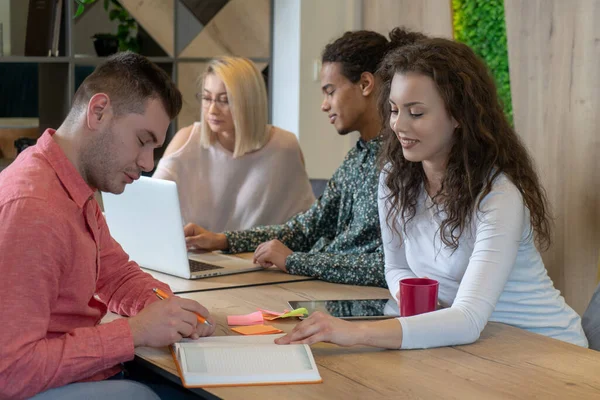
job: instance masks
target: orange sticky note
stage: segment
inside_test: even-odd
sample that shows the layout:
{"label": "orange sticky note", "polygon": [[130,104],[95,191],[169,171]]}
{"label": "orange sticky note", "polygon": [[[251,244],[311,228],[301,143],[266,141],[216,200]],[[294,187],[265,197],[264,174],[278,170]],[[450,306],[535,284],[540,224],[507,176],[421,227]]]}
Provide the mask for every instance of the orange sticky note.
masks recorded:
{"label": "orange sticky note", "polygon": [[277,319],[281,318],[278,316],[274,316],[270,315],[272,316],[263,315],[263,319],[267,321],[272,321],[276,319]]}
{"label": "orange sticky note", "polygon": [[258,310],[264,315],[262,316],[279,316],[284,314],[285,313],[273,311],[259,308]]}
{"label": "orange sticky note", "polygon": [[279,318],[286,313],[288,313],[290,310],[285,309],[284,312],[278,312],[259,308],[258,310],[262,313],[264,320],[271,321],[272,321]]}
{"label": "orange sticky note", "polygon": [[245,326],[232,328],[230,329],[234,331],[244,335],[254,335],[269,334],[282,333],[283,331],[272,326],[264,325],[254,325],[252,326]]}

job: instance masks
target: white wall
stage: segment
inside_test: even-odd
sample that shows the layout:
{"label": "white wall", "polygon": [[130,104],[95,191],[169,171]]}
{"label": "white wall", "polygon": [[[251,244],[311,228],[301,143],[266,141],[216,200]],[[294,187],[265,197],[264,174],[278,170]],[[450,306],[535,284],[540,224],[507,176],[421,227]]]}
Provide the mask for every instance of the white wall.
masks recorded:
{"label": "white wall", "polygon": [[299,92],[300,84],[300,1],[292,0],[275,0],[274,5],[273,57],[272,74],[272,87],[271,91],[272,103],[272,124],[299,135],[299,120],[300,96]]}
{"label": "white wall", "polygon": [[[9,27],[10,31],[9,35],[10,39],[10,55],[16,55],[23,56],[25,47],[26,26],[27,20],[29,2],[21,0],[10,0],[9,3],[10,22]],[[8,54],[5,47],[4,55]],[[4,29],[4,33],[7,34],[7,29]],[[7,0],[0,0],[1,3]]]}
{"label": "white wall", "polygon": [[360,29],[362,1],[358,0],[275,0],[274,21],[272,111],[274,124],[291,131],[297,135],[305,157],[309,177],[328,179],[341,163],[345,155],[358,139],[358,134],[354,133],[346,136],[340,136],[329,122],[325,113],[320,110],[322,99],[319,75],[315,73],[315,62],[319,62],[324,46],[348,30]]}

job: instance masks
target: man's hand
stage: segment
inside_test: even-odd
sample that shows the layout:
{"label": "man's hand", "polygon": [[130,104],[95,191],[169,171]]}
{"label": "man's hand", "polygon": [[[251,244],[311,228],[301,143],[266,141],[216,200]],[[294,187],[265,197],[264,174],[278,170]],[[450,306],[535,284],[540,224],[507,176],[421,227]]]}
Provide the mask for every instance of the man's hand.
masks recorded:
{"label": "man's hand", "polygon": [[[210,315],[208,310],[197,302],[193,300],[176,297],[171,297],[167,299],[151,303],[135,316],[128,319],[135,346],[163,347],[176,342],[185,337],[196,339],[203,336],[209,336],[213,334],[216,326],[214,319]],[[196,313],[204,317],[213,325],[199,324]]]}
{"label": "man's hand", "polygon": [[188,249],[196,248],[197,249],[210,251],[217,250],[226,250],[229,246],[226,236],[220,233],[218,234],[207,230],[195,224],[189,223],[184,228],[184,232],[186,243]]}
{"label": "man's hand", "polygon": [[273,265],[284,272],[287,272],[286,265],[286,258],[293,253],[292,251],[278,240],[271,240],[271,241],[260,244],[254,253],[254,263],[258,264],[265,268]]}

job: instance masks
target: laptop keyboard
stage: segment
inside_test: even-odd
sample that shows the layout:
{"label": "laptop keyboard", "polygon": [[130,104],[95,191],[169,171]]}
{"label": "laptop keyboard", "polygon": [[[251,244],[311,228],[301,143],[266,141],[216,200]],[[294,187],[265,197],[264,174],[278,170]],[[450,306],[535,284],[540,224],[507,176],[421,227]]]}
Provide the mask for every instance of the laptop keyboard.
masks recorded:
{"label": "laptop keyboard", "polygon": [[189,260],[190,270],[192,273],[197,272],[209,270],[220,269],[224,268],[222,267],[194,260]]}

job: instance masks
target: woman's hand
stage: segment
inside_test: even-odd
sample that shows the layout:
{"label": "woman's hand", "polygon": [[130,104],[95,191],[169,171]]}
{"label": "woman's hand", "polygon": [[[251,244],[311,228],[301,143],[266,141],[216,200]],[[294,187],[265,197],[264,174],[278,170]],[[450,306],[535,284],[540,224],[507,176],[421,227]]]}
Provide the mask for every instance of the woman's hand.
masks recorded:
{"label": "woman's hand", "polygon": [[308,318],[300,323],[288,334],[275,340],[275,344],[313,344],[319,342],[328,342],[343,346],[364,345],[390,349],[401,349],[403,333],[400,322],[396,319],[389,319],[381,321],[367,322],[349,322],[321,312],[315,312]]}
{"label": "woman's hand", "polygon": [[321,312],[315,312],[308,318],[299,323],[289,334],[275,340],[276,344],[313,344],[319,342],[327,342],[337,344],[343,346],[351,346],[361,343],[362,328],[362,324],[358,323],[352,323]]}

